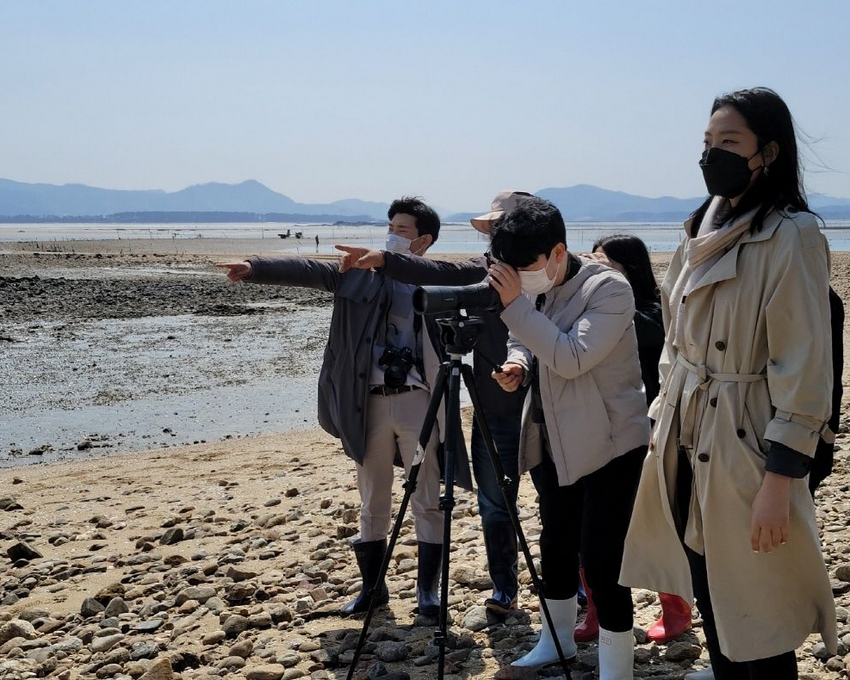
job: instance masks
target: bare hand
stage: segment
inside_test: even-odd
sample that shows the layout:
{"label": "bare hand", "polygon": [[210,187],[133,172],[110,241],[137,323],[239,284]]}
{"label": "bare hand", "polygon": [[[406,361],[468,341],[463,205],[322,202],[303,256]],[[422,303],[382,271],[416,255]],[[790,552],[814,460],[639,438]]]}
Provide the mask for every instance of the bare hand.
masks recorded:
{"label": "bare hand", "polygon": [[364,269],[382,268],[385,263],[384,251],[380,250],[336,244],[335,248],[346,253],[341,260],[340,269],[341,274],[352,268]]}
{"label": "bare hand", "polygon": [[591,253],[582,254],[583,257],[596,260],[605,265],[611,267],[611,263],[609,259],[605,253],[600,251],[596,251]]}
{"label": "bare hand", "polygon": [[751,518],[751,547],[754,552],[763,552],[767,553],[787,542],[789,538],[790,510],[790,478],[776,473],[767,472],[753,503]]}
{"label": "bare hand", "polygon": [[507,363],[502,366],[502,372],[492,372],[491,376],[498,382],[502,389],[508,392],[514,392],[522,385],[525,375],[525,370],[522,365],[511,363]]}
{"label": "bare hand", "polygon": [[522,291],[520,278],[517,272],[513,267],[501,262],[496,262],[491,265],[488,271],[489,275],[487,281],[499,294],[503,306],[507,307],[521,295]]}
{"label": "bare hand", "polygon": [[232,283],[237,283],[251,276],[253,272],[251,263],[247,261],[234,263],[216,263],[215,266],[222,269],[226,269],[228,278]]}

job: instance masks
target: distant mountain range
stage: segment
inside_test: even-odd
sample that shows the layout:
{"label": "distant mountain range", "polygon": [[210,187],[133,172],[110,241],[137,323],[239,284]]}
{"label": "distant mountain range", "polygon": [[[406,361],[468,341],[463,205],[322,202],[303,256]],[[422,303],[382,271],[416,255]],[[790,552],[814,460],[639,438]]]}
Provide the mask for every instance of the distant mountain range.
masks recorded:
{"label": "distant mountain range", "polygon": [[[283,221],[294,222],[368,222],[385,220],[389,203],[344,199],[325,204],[301,204],[251,179],[238,184],[210,183],[194,185],[175,192],[159,190],[118,190],[97,188],[78,184],[55,185],[24,183],[0,178],[0,222],[88,221],[145,222]],[[681,198],[667,196],[651,198],[581,184],[570,187],[541,189],[535,194],[556,204],[568,222],[660,222],[683,221],[705,197]],[[809,197],[811,207],[827,219],[850,219],[850,198],[838,198],[812,193]],[[488,210],[485,205],[476,212],[443,214],[443,221],[465,221]]]}
{"label": "distant mountain range", "polygon": [[[237,184],[211,183],[194,185],[175,192],[159,190],[118,190],[97,188],[79,184],[52,185],[48,184],[32,184],[0,179],[0,217],[23,216],[53,216],[64,218],[79,216],[109,216],[124,213],[202,213],[283,214],[288,216],[314,217],[315,221],[369,221],[386,218],[387,204],[362,201],[358,199],[346,199],[327,204],[310,204],[298,203],[287,196],[276,192],[252,179]],[[193,216],[192,222],[200,219]]]}

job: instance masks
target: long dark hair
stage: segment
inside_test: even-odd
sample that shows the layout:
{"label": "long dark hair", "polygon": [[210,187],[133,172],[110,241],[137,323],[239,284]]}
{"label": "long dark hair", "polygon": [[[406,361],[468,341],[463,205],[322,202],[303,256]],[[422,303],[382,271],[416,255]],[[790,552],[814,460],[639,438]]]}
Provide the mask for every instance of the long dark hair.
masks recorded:
{"label": "long dark hair", "polygon": [[600,238],[593,246],[593,252],[601,247],[608,258],[622,265],[625,270],[627,279],[632,287],[636,302],[657,301],[660,296],[656,280],[652,269],[648,250],[644,242],[636,236],[624,234],[616,234]]}
{"label": "long dark hair", "polygon": [[[756,135],[760,151],[770,142],[776,142],[779,148],[778,155],[769,167],[769,172],[762,171],[740,201],[725,217],[729,221],[758,207],[751,223],[751,231],[756,232],[762,228],[765,217],[774,209],[782,213],[789,211],[815,213],[809,208],[804,192],[801,167],[793,118],[785,102],[774,90],[763,87],[758,87],[734,92],[717,97],[712,105],[711,114],[724,107],[734,108],[744,118],[749,129]],[[710,196],[692,215],[693,223],[691,236],[695,236],[711,201]]]}

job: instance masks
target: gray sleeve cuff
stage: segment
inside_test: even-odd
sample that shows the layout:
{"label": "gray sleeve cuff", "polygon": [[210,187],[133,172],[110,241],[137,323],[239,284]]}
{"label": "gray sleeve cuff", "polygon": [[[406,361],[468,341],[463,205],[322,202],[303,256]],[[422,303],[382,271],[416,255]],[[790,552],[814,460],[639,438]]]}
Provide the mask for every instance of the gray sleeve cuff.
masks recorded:
{"label": "gray sleeve cuff", "polygon": [[777,442],[769,441],[769,446],[767,457],[766,471],[771,472],[792,478],[802,478],[809,474],[812,462],[812,458],[806,455]]}

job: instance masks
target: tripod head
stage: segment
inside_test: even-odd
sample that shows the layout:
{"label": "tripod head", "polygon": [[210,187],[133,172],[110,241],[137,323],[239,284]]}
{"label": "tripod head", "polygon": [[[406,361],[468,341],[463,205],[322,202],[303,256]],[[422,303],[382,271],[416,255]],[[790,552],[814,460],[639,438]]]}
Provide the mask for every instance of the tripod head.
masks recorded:
{"label": "tripod head", "polygon": [[459,311],[455,311],[451,317],[435,319],[440,328],[440,341],[446,352],[454,358],[465,356],[472,351],[483,329],[484,321],[479,317],[462,315]]}

